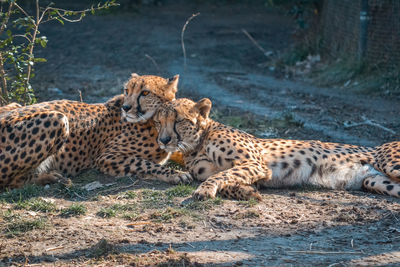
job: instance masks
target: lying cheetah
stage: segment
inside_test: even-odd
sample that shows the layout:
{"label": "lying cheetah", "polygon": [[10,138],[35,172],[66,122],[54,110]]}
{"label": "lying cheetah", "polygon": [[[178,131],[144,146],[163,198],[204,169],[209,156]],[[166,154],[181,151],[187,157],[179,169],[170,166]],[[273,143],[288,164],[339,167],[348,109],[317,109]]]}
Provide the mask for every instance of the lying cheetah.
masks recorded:
{"label": "lying cheetah", "polygon": [[159,133],[157,140],[161,148],[169,152],[183,151],[185,164],[194,178],[204,181],[194,193],[194,199],[214,198],[217,193],[230,198],[238,199],[261,198],[252,185],[256,183],[269,187],[279,187],[308,184],[335,189],[358,190],[362,188],[384,194],[400,197],[400,142],[389,143],[374,148],[316,141],[306,141],[275,139],[260,139],[241,131],[214,121],[209,116],[212,103],[209,99],[203,99],[196,103],[188,99],[180,99],[163,104],[154,117],[154,122]]}
{"label": "lying cheetah", "polygon": [[[172,170],[159,165],[168,159],[169,154],[159,148],[156,141],[157,133],[151,120],[145,121],[129,117],[127,122],[121,115],[127,112],[127,103],[134,102],[140,105],[143,114],[153,114],[157,106],[166,101],[170,101],[175,98],[179,76],[168,80],[157,76],[140,76],[134,73],[126,85],[125,94],[116,96],[105,103],[97,104],[88,104],[80,102],[64,100],[50,101],[23,107],[13,104],[0,108],[0,188],[8,187],[12,188],[19,187],[28,182],[45,183],[59,179],[66,175],[75,175],[85,169],[96,168],[107,174],[114,176],[122,176],[134,174],[148,174],[167,182],[176,183],[190,181],[190,175]],[[149,119],[151,115],[147,115],[143,118]],[[130,94],[134,92],[139,94]]]}

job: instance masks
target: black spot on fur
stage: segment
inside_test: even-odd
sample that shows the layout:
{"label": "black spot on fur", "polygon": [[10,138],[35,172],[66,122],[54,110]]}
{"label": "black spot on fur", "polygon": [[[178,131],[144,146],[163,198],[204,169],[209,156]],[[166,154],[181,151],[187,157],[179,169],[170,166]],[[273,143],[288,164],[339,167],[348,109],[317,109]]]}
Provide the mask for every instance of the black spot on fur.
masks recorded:
{"label": "black spot on fur", "polygon": [[301,164],[300,160],[296,159],[294,161],[294,166],[295,168],[299,168]]}
{"label": "black spot on fur", "polygon": [[390,191],[395,187],[392,185],[387,185],[386,188],[386,190]]}
{"label": "black spot on fur", "polygon": [[201,167],[200,169],[199,167],[198,173],[199,175],[203,173],[204,173],[205,169],[206,168]]}

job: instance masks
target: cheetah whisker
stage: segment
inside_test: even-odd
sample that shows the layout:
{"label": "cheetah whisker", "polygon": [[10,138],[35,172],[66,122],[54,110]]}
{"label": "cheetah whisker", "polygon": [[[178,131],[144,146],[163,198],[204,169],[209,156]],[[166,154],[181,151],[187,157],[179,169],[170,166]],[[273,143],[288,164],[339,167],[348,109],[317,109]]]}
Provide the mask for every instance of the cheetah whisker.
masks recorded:
{"label": "cheetah whisker", "polygon": [[178,143],[178,149],[182,151],[180,152],[186,153],[186,150],[183,144],[182,143]]}
{"label": "cheetah whisker", "polygon": [[193,148],[190,144],[183,142],[182,142],[179,144],[182,148],[182,152],[186,153],[193,150]]}

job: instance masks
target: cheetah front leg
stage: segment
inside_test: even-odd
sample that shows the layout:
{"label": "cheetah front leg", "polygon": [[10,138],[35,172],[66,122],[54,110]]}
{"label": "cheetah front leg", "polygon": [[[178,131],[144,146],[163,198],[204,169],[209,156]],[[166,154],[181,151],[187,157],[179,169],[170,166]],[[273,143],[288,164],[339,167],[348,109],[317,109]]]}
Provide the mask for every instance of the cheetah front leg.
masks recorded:
{"label": "cheetah front leg", "polygon": [[192,177],[189,173],[176,171],[168,168],[161,165],[137,156],[127,153],[126,154],[119,152],[106,152],[101,155],[96,161],[97,167],[104,173],[114,176],[141,175],[148,175],[162,181],[174,184],[185,183],[189,183],[192,181]]}
{"label": "cheetah front leg", "polygon": [[247,200],[251,198],[260,199],[262,198],[252,185],[257,181],[263,179],[270,179],[272,174],[270,169],[263,167],[258,162],[245,162],[240,165],[220,172],[213,175],[206,179],[197,189],[193,194],[193,198],[199,200],[204,200],[208,198],[214,198],[218,192],[225,197],[237,199]]}

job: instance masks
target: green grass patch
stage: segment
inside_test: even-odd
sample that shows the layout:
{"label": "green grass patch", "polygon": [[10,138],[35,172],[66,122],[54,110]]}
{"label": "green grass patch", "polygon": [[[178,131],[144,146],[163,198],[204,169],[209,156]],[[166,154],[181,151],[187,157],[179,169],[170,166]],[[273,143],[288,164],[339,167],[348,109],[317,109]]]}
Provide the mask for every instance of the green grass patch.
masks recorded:
{"label": "green grass patch", "polygon": [[122,197],[126,199],[137,199],[138,195],[137,192],[130,190],[132,191],[127,191],[123,193],[122,192]]}
{"label": "green grass patch", "polygon": [[150,217],[153,221],[157,222],[164,223],[172,222],[172,220],[182,216],[186,213],[185,212],[183,209],[176,209],[171,207],[167,207],[165,210],[161,211],[156,211],[151,214]]}
{"label": "green grass patch", "polygon": [[283,112],[279,118],[275,118],[269,121],[269,123],[270,127],[271,127],[279,129],[285,129],[291,127],[299,128],[303,127],[303,122],[296,121],[292,113],[288,112]]}
{"label": "green grass patch", "polygon": [[55,204],[40,198],[32,198],[34,199],[24,200],[26,201],[21,201],[15,204],[15,208],[18,209],[26,209],[34,211],[47,212],[51,212],[56,210],[56,206]]}
{"label": "green grass patch", "polygon": [[64,198],[73,200],[78,199],[83,200],[81,199],[86,199],[89,193],[87,190],[78,185],[67,186],[63,185],[60,184],[58,189],[56,190],[58,194],[62,195]]}
{"label": "green grass patch", "polygon": [[342,84],[355,78],[365,73],[369,72],[368,66],[365,62],[361,62],[351,57],[345,61],[340,59],[328,65],[323,69],[314,73],[316,75],[314,80],[318,85],[323,86],[327,86],[335,84]]}
{"label": "green grass patch", "polygon": [[140,199],[138,202],[142,208],[149,209],[155,209],[162,208],[168,206],[172,204],[171,200],[166,196],[165,191],[146,189],[144,189],[138,194]]}
{"label": "green grass patch", "polygon": [[102,208],[98,211],[96,215],[103,218],[108,218],[115,217],[117,213],[117,211],[116,210],[109,207],[110,208]]}
{"label": "green grass patch", "polygon": [[0,194],[0,202],[5,202],[12,203],[21,202],[28,199],[32,198],[37,197],[43,194],[44,190],[45,189],[41,186],[33,185],[32,184],[28,184],[22,188],[10,190],[8,190]]}
{"label": "green grass patch", "polygon": [[18,216],[13,216],[8,218],[8,222],[5,227],[5,235],[9,237],[18,236],[26,232],[38,229],[44,229],[46,226],[46,221],[44,218],[34,219],[24,219]]}
{"label": "green grass patch", "polygon": [[236,214],[234,218],[237,219],[255,218],[259,218],[260,216],[260,212],[255,210],[246,210],[245,212]]}
{"label": "green grass patch", "polygon": [[253,198],[252,198],[248,200],[238,201],[238,203],[247,207],[253,207],[259,203],[259,201],[257,199]]}
{"label": "green grass patch", "polygon": [[127,220],[134,221],[140,220],[141,218],[141,214],[131,211],[133,212],[127,212],[123,213],[123,215],[121,217]]}
{"label": "green grass patch", "polygon": [[181,184],[183,185],[178,185],[174,187],[170,188],[165,192],[166,196],[170,198],[179,197],[186,197],[192,194],[195,189],[196,189],[194,186],[190,185],[185,185]]}
{"label": "green grass patch", "polygon": [[372,62],[359,61],[353,57],[344,57],[336,61],[327,65],[322,69],[318,70],[313,73],[313,81],[320,86],[326,86],[339,85],[355,92],[371,94],[382,94],[389,95],[394,94],[398,95],[400,92],[400,65],[395,65],[387,66],[383,64]]}
{"label": "green grass patch", "polygon": [[75,203],[73,204],[67,208],[62,209],[60,213],[61,216],[66,217],[78,216],[85,215],[87,211],[87,209],[85,205],[81,204],[75,204]]}
{"label": "green grass patch", "polygon": [[90,251],[89,255],[92,257],[97,258],[108,255],[108,254],[116,252],[115,251],[114,245],[110,244],[106,239],[101,239],[97,244],[90,249]]}
{"label": "green grass patch", "polygon": [[203,210],[207,210],[211,209],[216,206],[223,204],[223,199],[219,197],[215,197],[217,198],[209,199],[208,199],[204,201],[191,201],[186,204],[184,204],[184,208],[190,210],[195,210],[199,211]]}
{"label": "green grass patch", "polygon": [[123,212],[128,212],[137,211],[138,207],[137,207],[136,203],[134,204],[115,204],[109,207],[103,208],[101,208],[97,214],[99,217],[108,218],[114,217]]}

